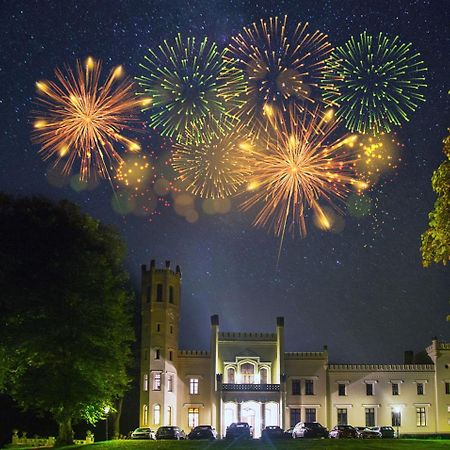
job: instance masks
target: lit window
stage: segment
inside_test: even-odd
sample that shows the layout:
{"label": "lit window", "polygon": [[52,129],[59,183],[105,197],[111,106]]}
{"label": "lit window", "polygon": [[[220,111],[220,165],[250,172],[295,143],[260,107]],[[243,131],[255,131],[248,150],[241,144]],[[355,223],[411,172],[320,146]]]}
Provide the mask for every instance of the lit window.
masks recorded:
{"label": "lit window", "polygon": [[174,302],[174,290],[173,286],[170,286],[169,289],[169,303],[173,304]]}
{"label": "lit window", "polygon": [[338,395],[341,396],[346,396],[346,384],[342,383],[339,383],[338,386]]}
{"label": "lit window", "polygon": [[199,422],[199,408],[188,408],[188,426],[191,428],[198,426]]}
{"label": "lit window", "polygon": [[291,408],[290,411],[290,426],[293,427],[301,420],[301,412],[300,408]]}
{"label": "lit window", "polygon": [[163,285],[161,284],[157,284],[157,288],[156,301],[158,302],[162,302],[163,300]]}
{"label": "lit window", "polygon": [[374,387],[373,383],[366,382],[366,395],[369,396],[373,396],[374,394]]}
{"label": "lit window", "polygon": [[235,372],[234,368],[228,368],[227,371],[227,382],[231,384],[234,384],[235,382]]}
{"label": "lit window", "polygon": [[143,381],[143,389],[144,391],[148,391],[148,374],[144,374]]}
{"label": "lit window", "polygon": [[263,384],[267,384],[268,380],[268,372],[266,368],[262,368],[260,371],[260,383]]}
{"label": "lit window", "polygon": [[296,379],[292,380],[292,395],[300,395],[301,393],[301,387],[300,380]]}
{"label": "lit window", "polygon": [[160,349],[156,349],[155,352],[155,359],[158,360],[160,359]]}
{"label": "lit window", "polygon": [[305,380],[305,395],[314,395],[314,381],[312,380]]}
{"label": "lit window", "polygon": [[392,410],[391,419],[392,417],[392,426],[401,426],[401,411],[399,410]]}
{"label": "lit window", "polygon": [[156,391],[157,391],[161,390],[161,374],[159,373],[154,373],[153,376],[153,390]]}
{"label": "lit window", "polygon": [[424,383],[417,383],[417,387],[416,385],[417,391],[417,395],[424,395]]}
{"label": "lit window", "polygon": [[173,375],[168,375],[167,382],[167,388],[168,392],[173,392]]}
{"label": "lit window", "polygon": [[243,382],[243,384],[252,384],[254,383],[254,379],[255,367],[253,364],[249,363],[245,363],[241,365],[240,369]]}
{"label": "lit window", "polygon": [[189,393],[192,394],[198,394],[199,386],[199,382],[198,378],[191,378],[189,384]]}
{"label": "lit window", "polygon": [[316,408],[305,408],[305,422],[316,422]]}
{"label": "lit window", "polygon": [[144,426],[147,425],[148,425],[148,407],[149,406],[145,405],[143,407],[143,413],[142,422]]}
{"label": "lit window", "polygon": [[416,423],[417,427],[424,427],[427,425],[426,422],[426,408],[424,407],[417,407],[416,410]]}
{"label": "lit window", "polygon": [[159,425],[160,424],[161,414],[161,409],[160,405],[156,404],[154,407],[153,413],[154,419],[154,423],[155,425]]}
{"label": "lit window", "polygon": [[397,383],[392,383],[392,395],[394,396],[398,396],[399,394],[399,384]]}
{"label": "lit window", "polygon": [[337,424],[340,425],[347,425],[347,409],[345,408],[338,408],[337,411]]}
{"label": "lit window", "polygon": [[366,427],[371,427],[375,426],[375,408],[365,408],[365,423]]}

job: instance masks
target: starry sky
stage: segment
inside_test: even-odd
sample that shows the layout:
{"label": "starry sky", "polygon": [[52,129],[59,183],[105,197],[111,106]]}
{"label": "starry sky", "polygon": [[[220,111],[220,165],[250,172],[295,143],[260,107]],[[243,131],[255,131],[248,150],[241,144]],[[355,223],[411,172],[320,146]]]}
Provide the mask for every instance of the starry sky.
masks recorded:
{"label": "starry sky", "polygon": [[[162,265],[166,259],[181,266],[183,274],[182,299],[181,349],[207,349],[209,345],[209,315],[219,313],[221,329],[228,331],[274,331],[276,316],[285,316],[287,351],[315,351],[327,343],[332,362],[402,362],[404,349],[422,350],[435,335],[444,340],[450,340],[449,326],[444,319],[449,310],[450,269],[437,266],[425,269],[420,264],[420,235],[427,225],[427,215],[435,199],[430,183],[432,173],[443,159],[441,142],[450,123],[450,9],[446,0],[378,0],[363,2],[359,0],[302,0],[267,2],[253,0],[85,1],[4,0],[1,7],[0,32],[2,47],[0,54],[0,190],[20,195],[41,194],[54,199],[69,198],[94,217],[113,225],[122,233],[128,247],[127,266],[135,287],[139,286],[140,265],[154,258]],[[140,75],[139,66],[148,48],[159,44],[163,38],[172,39],[179,32],[200,38],[207,36],[222,47],[245,26],[261,18],[286,14],[291,20],[305,21],[329,35],[333,45],[343,44],[349,37],[365,31],[400,36],[403,41],[412,42],[428,66],[426,102],[398,132],[398,138],[404,145],[401,163],[396,172],[370,193],[372,205],[370,214],[363,217],[344,216],[345,226],[340,233],[327,233],[316,229],[307,216],[308,234],[305,239],[286,237],[278,260],[279,241],[265,230],[252,227],[253,213],[239,211],[235,200],[229,214],[211,215],[201,213],[197,223],[189,223],[162,202],[158,207],[158,213],[149,218],[117,214],[111,206],[112,190],[106,181],[94,189],[78,192],[68,185],[58,188],[51,184],[47,174],[48,164],[42,161],[30,139],[32,109],[36,80],[53,78],[53,68],[91,56],[101,59],[107,67],[122,64],[131,77]]]}

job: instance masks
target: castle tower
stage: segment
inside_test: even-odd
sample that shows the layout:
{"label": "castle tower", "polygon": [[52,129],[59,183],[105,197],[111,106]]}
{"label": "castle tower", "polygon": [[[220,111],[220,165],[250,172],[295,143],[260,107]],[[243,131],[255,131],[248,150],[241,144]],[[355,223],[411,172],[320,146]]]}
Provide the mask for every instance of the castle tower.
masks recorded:
{"label": "castle tower", "polygon": [[178,265],[174,272],[170,267],[170,261],[165,261],[165,267],[161,269],[157,268],[154,260],[152,260],[149,269],[144,265],[142,266],[141,281],[141,327],[140,414],[140,426],[147,426],[154,428],[164,425],[175,425],[177,414],[177,361],[179,332],[181,271]]}

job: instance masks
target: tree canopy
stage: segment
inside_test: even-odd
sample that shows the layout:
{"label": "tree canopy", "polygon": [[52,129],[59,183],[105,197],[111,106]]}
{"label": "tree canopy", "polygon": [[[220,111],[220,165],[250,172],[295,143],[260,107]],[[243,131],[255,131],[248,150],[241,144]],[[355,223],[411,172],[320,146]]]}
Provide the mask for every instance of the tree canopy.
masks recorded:
{"label": "tree canopy", "polygon": [[441,263],[445,266],[450,259],[450,134],[444,141],[443,152],[447,158],[432,175],[432,188],[437,195],[437,199],[434,205],[434,209],[429,213],[429,227],[422,235],[421,242],[422,262],[424,267],[428,267],[433,263]]}
{"label": "tree canopy", "polygon": [[15,198],[0,194],[0,387],[13,397],[23,408],[51,414],[59,425],[59,442],[66,443],[72,441],[72,423],[83,419],[93,423],[103,416],[105,406],[122,396],[128,385],[127,367],[131,360],[130,344],[134,339],[132,324],[132,298],[128,285],[128,277],[123,268],[124,246],[117,232],[81,212],[77,206],[67,201],[54,203],[42,198]]}

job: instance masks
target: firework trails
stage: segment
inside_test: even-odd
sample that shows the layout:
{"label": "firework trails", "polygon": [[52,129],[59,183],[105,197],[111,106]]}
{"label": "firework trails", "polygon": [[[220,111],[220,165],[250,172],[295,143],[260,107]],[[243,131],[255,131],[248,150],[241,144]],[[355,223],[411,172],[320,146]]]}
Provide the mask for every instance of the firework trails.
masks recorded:
{"label": "firework trails", "polygon": [[[315,103],[313,92],[317,89],[326,66],[325,61],[331,49],[331,45],[327,42],[327,35],[319,31],[310,31],[307,23],[289,23],[286,16],[281,20],[277,17],[272,17],[267,21],[261,19],[259,23],[254,23],[249,27],[244,28],[243,32],[233,38],[225,53],[225,59],[229,61],[242,71],[245,84],[245,90],[240,97],[242,101],[232,112],[238,116],[245,125],[253,129],[261,125],[265,128],[268,122],[264,114],[264,105],[269,104],[285,112],[289,106],[296,105],[301,109],[307,104]],[[228,84],[229,89],[233,89],[233,84]]]}
{"label": "firework trails", "polygon": [[183,144],[179,143],[174,146],[173,168],[178,172],[183,186],[187,191],[204,198],[223,198],[233,195],[241,185],[246,182],[250,173],[250,164],[249,159],[253,145],[249,135],[245,135],[240,131],[235,130],[222,133],[216,125],[213,123],[203,129],[198,144]]}
{"label": "firework trails", "polygon": [[299,116],[292,110],[289,115],[289,120],[284,120],[283,115],[275,111],[270,107],[265,108],[271,123],[271,129],[267,139],[267,150],[252,153],[254,159],[250,181],[247,186],[249,196],[242,204],[243,209],[247,210],[255,206],[260,208],[254,222],[255,226],[269,226],[277,236],[283,236],[287,228],[294,232],[297,227],[302,235],[306,234],[305,216],[306,209],[312,209],[322,222],[327,223],[326,216],[318,201],[326,201],[331,203],[333,199],[343,199],[352,186],[357,190],[364,187],[353,175],[353,167],[354,159],[350,150],[355,140],[353,136],[342,136],[335,140],[332,136],[336,130],[336,123],[329,113],[321,115],[317,109],[311,113],[306,111]]}
{"label": "firework trails", "polygon": [[[207,121],[214,121],[216,125],[228,123],[222,120],[222,115],[227,115],[232,108],[228,103],[234,103],[233,99],[238,95],[240,82],[239,71],[224,60],[223,53],[219,52],[215,43],[211,42],[205,37],[201,42],[192,37],[185,39],[178,35],[173,46],[166,41],[155,50],[149,49],[149,53],[145,58],[145,63],[140,66],[146,70],[146,74],[137,78],[144,96],[150,96],[154,102],[147,108],[150,114],[149,125],[159,130],[162,135],[172,137],[181,141],[187,131],[194,138],[199,138],[198,131],[202,129]],[[226,85],[230,85],[228,92],[222,92]]]}
{"label": "firework trails", "polygon": [[323,96],[326,100],[339,107],[337,111],[337,116],[343,118],[348,129],[355,132],[375,134],[382,132],[390,132],[392,127],[398,125],[407,120],[410,113],[416,110],[419,104],[424,101],[423,88],[426,87],[424,74],[427,70],[420,58],[420,54],[412,51],[411,44],[401,43],[398,37],[392,39],[380,33],[375,37],[371,36],[364,32],[357,38],[353,37],[343,46],[335,49],[327,62],[328,67],[323,85],[324,91]]}
{"label": "firework trails", "polygon": [[132,81],[123,77],[123,70],[120,65],[110,72],[104,84],[100,84],[101,63],[89,57],[84,64],[77,62],[75,71],[69,68],[64,71],[56,69],[56,81],[41,81],[36,83],[38,92],[37,102],[41,109],[35,113],[33,140],[41,146],[41,153],[44,159],[56,158],[55,165],[62,163],[63,173],[69,174],[77,160],[80,164],[79,171],[82,180],[98,176],[108,178],[111,167],[118,165],[122,160],[118,148],[127,148],[132,151],[137,151],[141,148],[138,143],[129,139],[123,135],[123,130],[130,130],[134,112],[138,112],[138,107],[150,101],[143,98],[137,99],[134,94]]}

